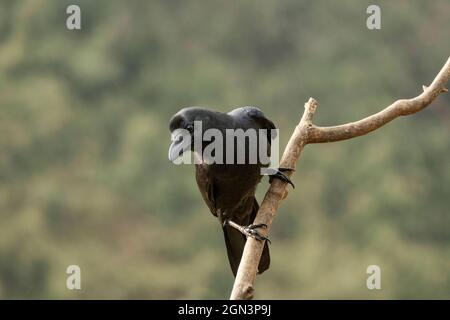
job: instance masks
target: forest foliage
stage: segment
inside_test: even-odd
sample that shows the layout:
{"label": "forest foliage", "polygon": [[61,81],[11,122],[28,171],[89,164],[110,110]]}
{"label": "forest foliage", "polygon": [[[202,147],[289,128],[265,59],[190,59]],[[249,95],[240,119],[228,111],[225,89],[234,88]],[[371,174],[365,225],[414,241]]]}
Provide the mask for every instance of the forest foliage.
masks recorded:
{"label": "forest foliage", "polygon": [[[433,79],[450,54],[450,4],[447,0],[425,1],[302,1],[295,0],[205,1],[90,1],[4,0],[0,2],[0,298],[97,298],[192,299],[227,298],[233,283],[219,224],[204,205],[195,183],[193,166],[175,166],[166,159],[169,142],[168,120],[183,106],[200,105],[224,112],[245,105],[258,105],[279,127],[283,147],[302,113],[303,104],[311,95],[319,101],[316,123],[324,126],[353,121],[376,112],[397,99],[415,96]],[[426,111],[398,120],[365,137],[332,144],[311,145],[305,149],[294,177],[296,188],[283,203],[271,230],[271,268],[256,280],[256,298],[450,298],[450,97],[442,94]],[[79,4],[82,12],[82,31],[68,31],[65,26],[67,5]],[[82,267],[82,290],[66,289],[66,268],[73,263]],[[382,269],[382,290],[366,289],[366,267],[375,264]],[[382,12],[381,30],[366,29],[367,5],[379,4]],[[258,189],[259,200],[269,185],[265,179]]]}

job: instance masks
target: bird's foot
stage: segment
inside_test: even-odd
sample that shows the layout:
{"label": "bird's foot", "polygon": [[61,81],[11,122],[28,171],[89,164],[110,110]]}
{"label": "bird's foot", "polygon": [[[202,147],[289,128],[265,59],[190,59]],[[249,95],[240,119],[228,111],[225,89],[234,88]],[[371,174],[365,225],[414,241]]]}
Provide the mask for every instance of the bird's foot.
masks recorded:
{"label": "bird's foot", "polygon": [[260,241],[264,241],[265,240],[271,243],[270,239],[267,237],[260,234],[256,229],[261,228],[267,229],[267,225],[265,224],[252,224],[244,228],[244,235],[252,237]]}
{"label": "bird's foot", "polygon": [[231,226],[239,231],[246,236],[254,238],[260,241],[264,241],[265,240],[271,243],[270,239],[267,237],[260,234],[257,229],[262,228],[266,229],[268,225],[264,224],[252,224],[248,226],[242,226],[230,220],[227,220],[227,224]]}
{"label": "bird's foot", "polygon": [[277,169],[270,169],[275,171],[274,172],[274,173],[270,175],[269,180],[270,184],[274,180],[272,179],[277,178],[287,183],[289,183],[295,190],[295,186],[293,183],[290,179],[290,178],[286,176],[283,172],[290,171],[294,171],[294,169],[290,168],[285,168],[281,167]]}

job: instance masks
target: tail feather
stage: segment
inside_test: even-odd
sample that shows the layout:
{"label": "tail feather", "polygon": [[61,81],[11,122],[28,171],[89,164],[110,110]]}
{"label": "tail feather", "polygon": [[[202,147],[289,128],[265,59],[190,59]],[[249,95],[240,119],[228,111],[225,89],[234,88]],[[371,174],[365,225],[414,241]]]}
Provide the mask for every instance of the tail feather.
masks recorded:
{"label": "tail feather", "polygon": [[[234,276],[236,276],[246,241],[246,236],[241,233],[241,232],[230,226],[227,225],[223,228],[225,241],[229,262]],[[258,273],[261,273],[268,269],[270,264],[270,258],[268,244],[266,240],[261,257],[258,268]],[[252,211],[247,222],[245,223],[249,224],[253,222],[259,209],[259,206],[255,198],[254,201]]]}

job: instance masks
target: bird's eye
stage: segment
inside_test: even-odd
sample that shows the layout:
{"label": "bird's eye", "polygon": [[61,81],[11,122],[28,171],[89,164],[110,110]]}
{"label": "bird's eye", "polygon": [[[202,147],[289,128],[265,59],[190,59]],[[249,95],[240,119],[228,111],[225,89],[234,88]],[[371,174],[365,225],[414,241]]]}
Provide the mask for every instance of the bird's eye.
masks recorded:
{"label": "bird's eye", "polygon": [[186,126],[186,130],[190,131],[188,132],[193,132],[194,128],[195,127],[191,124],[189,124]]}

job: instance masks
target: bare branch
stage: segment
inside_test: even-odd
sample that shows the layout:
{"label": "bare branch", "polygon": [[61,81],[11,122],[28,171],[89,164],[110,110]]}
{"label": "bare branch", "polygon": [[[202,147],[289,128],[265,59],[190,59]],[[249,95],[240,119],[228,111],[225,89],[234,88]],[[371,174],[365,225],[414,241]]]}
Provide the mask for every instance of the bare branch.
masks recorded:
{"label": "bare branch", "polygon": [[[252,238],[248,238],[244,250],[234,284],[230,299],[243,299],[248,300],[253,298],[253,285],[257,272],[257,268],[262,252],[264,243]],[[305,110],[301,119],[290,139],[284,151],[280,165],[282,167],[291,168],[295,169],[296,164],[305,145],[306,145],[308,128],[312,125],[312,119],[318,103],[311,97],[305,105]],[[287,196],[287,187],[285,182],[275,179],[271,184],[267,192],[253,224],[263,223],[267,225],[267,229],[262,229],[261,233],[270,229],[273,219],[277,212],[280,201]],[[290,176],[292,172],[285,172],[286,175]]]}
{"label": "bare branch", "polygon": [[444,66],[429,87],[423,86],[423,92],[415,98],[409,99],[398,100],[383,110],[375,114],[361,120],[337,126],[321,127],[313,125],[309,130],[308,135],[308,143],[320,143],[344,140],[364,135],[377,129],[396,118],[402,116],[413,114],[422,110],[433,102],[439,94],[448,91],[445,87],[450,78],[450,57]]}
{"label": "bare branch", "polygon": [[[359,121],[338,126],[330,127],[318,127],[312,123],[315,110],[319,104],[312,97],[305,104],[305,110],[286,147],[281,160],[280,166],[294,169],[304,147],[308,143],[330,142],[348,139],[366,134],[380,127],[399,116],[413,114],[423,109],[436,99],[439,94],[446,91],[445,86],[450,77],[450,57],[430,86],[423,88],[424,92],[416,98],[405,100],[398,100],[380,112]],[[257,268],[262,253],[264,242],[248,237],[230,298],[231,299],[252,299],[254,291],[253,285],[257,272]],[[267,225],[267,229],[261,231],[268,233],[281,201],[287,196],[287,183],[275,178],[266,194],[253,224],[258,224],[262,223]],[[292,172],[284,173],[290,177]]]}

